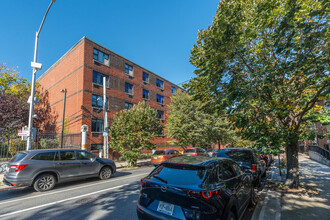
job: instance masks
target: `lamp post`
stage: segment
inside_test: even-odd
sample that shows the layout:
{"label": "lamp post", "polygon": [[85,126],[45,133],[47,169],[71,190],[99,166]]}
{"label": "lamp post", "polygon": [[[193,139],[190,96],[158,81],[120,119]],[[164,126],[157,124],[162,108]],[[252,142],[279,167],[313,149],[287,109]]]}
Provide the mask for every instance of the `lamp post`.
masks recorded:
{"label": "lamp post", "polygon": [[51,2],[47,9],[47,10],[44,16],[38,31],[36,33],[35,42],[34,55],[34,59],[32,63],[31,61],[31,66],[33,70],[32,77],[32,82],[30,99],[29,118],[28,127],[29,135],[27,138],[27,145],[26,150],[30,150],[31,148],[31,142],[33,122],[34,107],[35,83],[35,79],[37,70],[39,70],[42,68],[42,64],[41,63],[37,63],[37,57],[38,41],[39,35],[49,10],[52,5],[56,0],[51,0]]}
{"label": "lamp post", "polygon": [[62,122],[61,137],[61,148],[63,148],[63,142],[64,128],[65,112],[66,100],[66,96],[67,90],[66,89],[63,89],[59,91],[64,93],[63,113]]}

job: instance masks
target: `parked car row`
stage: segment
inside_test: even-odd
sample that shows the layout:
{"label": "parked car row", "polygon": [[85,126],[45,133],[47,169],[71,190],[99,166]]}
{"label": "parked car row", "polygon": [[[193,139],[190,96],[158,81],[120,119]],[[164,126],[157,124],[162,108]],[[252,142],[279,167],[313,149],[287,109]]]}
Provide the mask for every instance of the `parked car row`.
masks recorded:
{"label": "parked car row", "polygon": [[141,189],[137,207],[137,214],[139,219],[185,219],[189,220],[196,219],[240,219],[248,206],[254,204],[254,198],[255,194],[253,185],[254,179],[251,172],[246,172],[232,159],[220,157],[193,156],[181,156],[172,158],[160,164],[146,177],[141,179]]}
{"label": "parked car row", "polygon": [[[151,161],[158,166],[146,177],[141,179],[141,189],[137,207],[137,214],[139,219],[230,219],[240,219],[248,206],[254,205],[254,187],[258,187],[261,181],[261,177],[265,176],[267,167],[270,161],[266,160],[265,156],[259,154],[256,150],[245,148],[227,148],[219,150],[215,150],[208,153],[204,150],[189,148],[184,151],[183,155],[177,152],[173,155],[167,150],[156,151]],[[158,155],[163,155],[166,159],[156,162]]]}

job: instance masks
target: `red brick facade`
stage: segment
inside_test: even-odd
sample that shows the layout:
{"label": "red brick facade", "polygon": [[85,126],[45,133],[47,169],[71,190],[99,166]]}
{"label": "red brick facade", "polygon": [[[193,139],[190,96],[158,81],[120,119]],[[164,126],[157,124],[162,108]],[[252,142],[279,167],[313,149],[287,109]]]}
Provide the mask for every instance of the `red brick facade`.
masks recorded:
{"label": "red brick facade", "polygon": [[[108,82],[109,86],[106,90],[106,94],[109,101],[108,108],[108,120],[110,125],[114,114],[125,108],[125,103],[137,104],[139,102],[144,101],[153,108],[164,112],[165,118],[162,125],[165,125],[167,118],[166,116],[167,106],[170,102],[170,98],[172,95],[172,86],[176,91],[181,88],[133,62],[84,37],[40,77],[37,81],[40,85],[40,93],[48,92],[48,105],[54,112],[56,120],[55,126],[58,130],[62,125],[63,104],[64,94],[59,91],[67,88],[65,116],[66,123],[69,133],[79,133],[81,126],[85,124],[89,127],[87,144],[89,149],[96,144],[103,144],[103,136],[101,132],[92,132],[92,120],[98,119],[103,120],[103,111],[92,106],[92,95],[103,96],[103,86],[93,83],[93,73],[94,71],[109,78]],[[109,65],[103,64],[93,59],[93,52],[95,49],[109,56]],[[156,138],[155,142],[158,147],[166,147],[171,139],[167,138],[165,133],[165,137]],[[126,94],[125,89],[125,83],[133,84],[133,95]],[[133,67],[133,77],[125,73],[125,63]],[[142,78],[143,72],[149,74],[149,83],[143,82]],[[156,98],[157,94],[163,96],[164,100],[163,104],[157,103]],[[163,89],[156,87],[156,79],[163,81]],[[149,99],[145,100],[142,92],[144,89],[149,91]]]}

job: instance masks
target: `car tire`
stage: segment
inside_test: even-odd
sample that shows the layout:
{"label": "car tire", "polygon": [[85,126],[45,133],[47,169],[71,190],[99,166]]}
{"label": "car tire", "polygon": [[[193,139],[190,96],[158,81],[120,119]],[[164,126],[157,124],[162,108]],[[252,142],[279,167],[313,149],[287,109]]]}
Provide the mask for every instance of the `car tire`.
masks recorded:
{"label": "car tire", "polygon": [[99,173],[99,179],[104,180],[105,180],[110,178],[112,174],[112,169],[108,166],[106,166],[102,168]]}
{"label": "car tire", "polygon": [[236,216],[235,215],[231,210],[228,215],[227,220],[237,220]]}
{"label": "car tire", "polygon": [[43,174],[39,176],[34,180],[33,187],[35,191],[42,192],[50,190],[54,187],[56,183],[56,179],[54,175],[52,174]]}

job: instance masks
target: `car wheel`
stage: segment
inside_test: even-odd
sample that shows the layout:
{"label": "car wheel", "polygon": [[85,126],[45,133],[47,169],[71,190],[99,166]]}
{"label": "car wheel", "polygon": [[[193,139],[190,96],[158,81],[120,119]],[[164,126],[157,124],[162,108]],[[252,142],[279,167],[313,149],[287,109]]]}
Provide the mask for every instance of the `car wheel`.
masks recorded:
{"label": "car wheel", "polygon": [[236,220],[236,218],[235,214],[231,211],[228,215],[227,220]]}
{"label": "car wheel", "polygon": [[41,192],[51,190],[53,188],[54,188],[56,181],[55,176],[51,174],[43,174],[36,178],[36,180],[34,182],[33,186],[36,191]]}
{"label": "car wheel", "polygon": [[112,170],[111,168],[106,166],[107,167],[103,167],[100,172],[99,174],[99,178],[102,180],[108,179],[110,178],[112,174]]}

